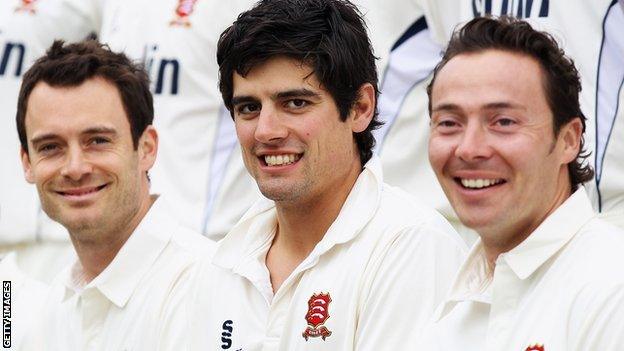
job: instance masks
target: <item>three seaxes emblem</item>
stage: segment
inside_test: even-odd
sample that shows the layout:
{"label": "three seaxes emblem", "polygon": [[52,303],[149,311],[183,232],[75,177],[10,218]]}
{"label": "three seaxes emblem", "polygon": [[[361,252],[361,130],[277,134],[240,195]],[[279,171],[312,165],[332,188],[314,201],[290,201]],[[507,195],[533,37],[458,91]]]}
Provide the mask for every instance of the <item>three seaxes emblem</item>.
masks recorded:
{"label": "three seaxes emblem", "polygon": [[302,334],[302,335],[307,342],[309,338],[321,337],[324,340],[332,334],[324,325],[325,321],[329,318],[329,305],[332,300],[329,293],[318,293],[311,296],[308,302],[308,311],[305,316],[308,325]]}

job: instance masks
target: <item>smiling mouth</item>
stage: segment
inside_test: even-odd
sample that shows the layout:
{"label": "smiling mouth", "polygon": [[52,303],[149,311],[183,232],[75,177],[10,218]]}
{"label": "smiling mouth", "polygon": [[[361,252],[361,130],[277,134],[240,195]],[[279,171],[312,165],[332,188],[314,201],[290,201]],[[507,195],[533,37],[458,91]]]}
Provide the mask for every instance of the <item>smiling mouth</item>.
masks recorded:
{"label": "smiling mouth", "polygon": [[302,154],[280,154],[278,155],[268,155],[260,156],[259,158],[263,164],[270,167],[283,166],[292,164],[297,162],[301,158]]}
{"label": "smiling mouth", "polygon": [[62,191],[57,191],[58,194],[63,196],[74,197],[78,197],[98,192],[108,186],[108,184],[105,184],[100,186],[87,188],[79,189],[73,189]]}
{"label": "smiling mouth", "polygon": [[480,189],[489,188],[500,185],[501,185],[507,182],[503,179],[499,178],[491,179],[479,178],[475,179],[461,178],[457,177],[453,179],[459,184],[462,188],[474,190],[475,189]]}

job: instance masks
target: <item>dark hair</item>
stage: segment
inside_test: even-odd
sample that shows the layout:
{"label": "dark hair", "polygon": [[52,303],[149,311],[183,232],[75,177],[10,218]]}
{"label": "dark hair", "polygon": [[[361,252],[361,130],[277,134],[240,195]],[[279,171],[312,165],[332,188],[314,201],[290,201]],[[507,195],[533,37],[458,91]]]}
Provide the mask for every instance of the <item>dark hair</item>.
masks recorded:
{"label": "dark hair", "polygon": [[[453,57],[467,53],[475,53],[493,49],[525,54],[536,60],[540,65],[543,71],[543,84],[547,102],[553,114],[554,133],[556,137],[562,127],[577,117],[582,121],[582,133],[586,128],[586,118],[581,110],[579,102],[579,93],[581,89],[579,74],[572,60],[567,57],[554,38],[550,34],[533,29],[527,22],[509,17],[504,16],[496,19],[489,17],[479,17],[472,20],[459,29],[455,31],[445,51],[442,59],[434,69],[432,80],[426,89],[429,99],[429,114],[431,114],[431,96],[432,88],[438,73]],[[584,138],[582,134],[579,152],[576,159],[568,164],[568,171],[573,192],[581,184],[592,179],[594,173],[592,167],[583,164],[589,153],[585,150]]]}
{"label": "dark hair", "polygon": [[[318,80],[334,99],[340,114],[340,119],[344,122],[359,97],[359,89],[364,83],[369,83],[375,88],[375,98],[378,96],[378,81],[373,50],[366,31],[366,26],[361,13],[353,4],[345,0],[265,0],[257,3],[251,10],[241,13],[236,21],[222,33],[218,43],[217,57],[220,75],[219,87],[225,104],[232,114],[233,80],[234,72],[246,76],[252,68],[274,57],[283,56],[295,59],[311,67]],[[354,135],[358,148],[362,165],[371,158],[375,141],[372,131],[381,125],[377,118],[377,108],[375,107],[373,119],[365,130]]]}
{"label": "dark hair", "polygon": [[40,81],[54,87],[70,87],[77,86],[89,79],[96,77],[100,77],[116,86],[121,96],[122,102],[129,121],[134,147],[138,148],[138,140],[148,125],[152,125],[153,117],[153,100],[149,88],[149,79],[147,74],[141,66],[132,62],[125,54],[112,52],[108,46],[101,44],[94,40],[65,45],[63,41],[57,39],[47,51],[45,55],[38,59],[34,64],[24,75],[19,95],[17,108],[16,119],[17,128],[22,149],[28,152],[28,146],[26,134],[25,119],[29,97],[32,91]]}

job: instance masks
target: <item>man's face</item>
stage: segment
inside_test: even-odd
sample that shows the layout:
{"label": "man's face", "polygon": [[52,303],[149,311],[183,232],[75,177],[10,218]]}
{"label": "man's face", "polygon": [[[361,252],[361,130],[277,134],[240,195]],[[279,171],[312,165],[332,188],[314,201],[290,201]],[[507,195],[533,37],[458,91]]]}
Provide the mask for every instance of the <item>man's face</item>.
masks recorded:
{"label": "man's face", "polygon": [[140,138],[138,151],[134,149],[128,120],[119,94],[115,86],[100,78],[93,78],[76,87],[52,87],[42,81],[36,85],[29,98],[25,122],[29,148],[28,153],[22,151],[22,160],[27,181],[36,184],[44,211],[53,219],[61,223],[72,233],[98,231],[107,228],[111,230],[128,224],[149,202],[148,185],[145,173],[152,166],[156,152],[157,141],[155,132],[151,125]]}
{"label": "man's face", "polygon": [[543,85],[542,69],[537,61],[526,55],[496,50],[488,50],[478,53],[459,55],[449,61],[439,74],[434,84],[431,96],[432,108],[429,156],[433,168],[451,204],[463,223],[479,232],[485,243],[509,250],[526,238],[569,194],[570,185],[567,174],[567,164],[576,158],[580,136],[580,121],[578,120],[563,127],[558,137],[554,137],[552,112],[548,106]]}
{"label": "man's face", "polygon": [[265,196],[278,202],[299,204],[350,186],[362,169],[352,132],[363,130],[371,119],[365,120],[351,113],[345,122],[341,122],[337,107],[332,97],[320,84],[310,68],[293,59],[278,57],[269,60],[253,68],[245,78],[235,72],[233,83],[233,109],[237,134],[241,145],[245,165],[258,184],[261,191]]}

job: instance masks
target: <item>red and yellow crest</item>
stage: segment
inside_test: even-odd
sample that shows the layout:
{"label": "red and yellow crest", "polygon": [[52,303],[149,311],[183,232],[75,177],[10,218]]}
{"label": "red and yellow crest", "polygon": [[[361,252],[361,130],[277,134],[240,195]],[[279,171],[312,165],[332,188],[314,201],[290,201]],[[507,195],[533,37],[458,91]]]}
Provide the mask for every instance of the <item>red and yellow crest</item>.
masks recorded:
{"label": "red and yellow crest", "polygon": [[329,293],[320,293],[318,294],[313,294],[308,301],[308,311],[305,316],[308,325],[302,335],[306,341],[311,337],[320,337],[324,340],[332,334],[324,325],[325,321],[330,317],[329,312],[329,305],[332,300]]}
{"label": "red and yellow crest", "polygon": [[545,351],[544,345],[542,344],[535,344],[528,346],[525,351]]}
{"label": "red and yellow crest", "polygon": [[36,4],[37,0],[22,0],[20,5],[19,5],[15,8],[15,12],[24,12],[33,13],[33,15],[36,11],[35,6],[35,2]]}
{"label": "red and yellow crest", "polygon": [[189,18],[193,12],[195,4],[198,0],[179,0],[175,12],[175,17],[171,22],[170,20],[170,25],[176,25],[187,26],[191,26]]}

